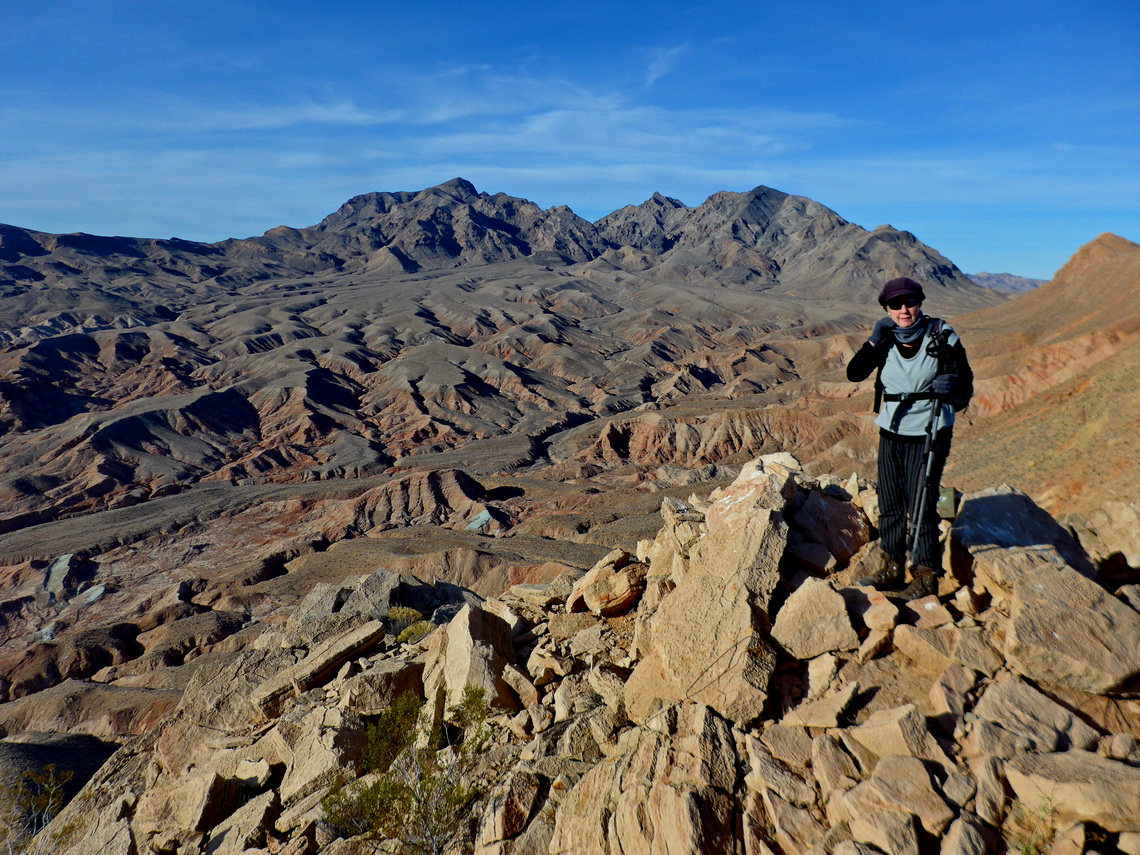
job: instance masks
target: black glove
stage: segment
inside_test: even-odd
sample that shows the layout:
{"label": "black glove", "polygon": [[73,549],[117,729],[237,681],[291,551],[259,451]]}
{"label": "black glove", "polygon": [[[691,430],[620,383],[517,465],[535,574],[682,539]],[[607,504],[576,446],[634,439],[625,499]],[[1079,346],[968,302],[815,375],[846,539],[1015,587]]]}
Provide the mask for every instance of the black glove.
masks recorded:
{"label": "black glove", "polygon": [[878,347],[884,344],[889,344],[893,336],[893,331],[897,324],[889,317],[883,317],[877,321],[868,340],[873,346]]}
{"label": "black glove", "polygon": [[957,375],[950,373],[937,375],[931,383],[931,390],[940,397],[949,397],[953,392],[957,384]]}

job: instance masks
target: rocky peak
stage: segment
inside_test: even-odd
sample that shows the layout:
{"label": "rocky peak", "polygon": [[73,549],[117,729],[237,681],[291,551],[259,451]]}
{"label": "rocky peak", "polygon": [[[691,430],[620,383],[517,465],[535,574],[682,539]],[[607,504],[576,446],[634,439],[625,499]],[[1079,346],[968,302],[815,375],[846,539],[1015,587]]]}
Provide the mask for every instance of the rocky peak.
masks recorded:
{"label": "rocky peak", "polygon": [[[555,251],[575,261],[589,260],[608,247],[592,225],[565,207],[543,211],[531,201],[502,194],[481,193],[468,180],[457,178],[415,193],[373,193],[355,197],[315,227],[303,231],[314,234],[319,248],[342,260],[346,269],[382,267],[410,272],[472,263],[485,264],[522,258],[544,250]],[[274,240],[272,232],[265,239]]]}

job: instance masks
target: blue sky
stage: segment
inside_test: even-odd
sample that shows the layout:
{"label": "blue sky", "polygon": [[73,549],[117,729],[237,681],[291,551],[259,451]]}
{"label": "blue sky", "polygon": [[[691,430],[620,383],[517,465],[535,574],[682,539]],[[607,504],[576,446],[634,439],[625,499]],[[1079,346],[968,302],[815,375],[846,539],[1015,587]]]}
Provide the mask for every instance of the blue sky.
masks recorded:
{"label": "blue sky", "polygon": [[744,191],[761,184],[812,198],[868,229],[884,223],[913,232],[968,272],[987,270],[1048,279],[1083,243],[1108,230],[1140,242],[1140,5],[1135,0],[947,3],[587,2],[566,3],[350,2],[127,0],[7,0],[0,47],[0,221],[44,231],[216,240],[258,234],[277,225],[311,226],[353,195],[376,190],[418,190],[462,175],[483,191],[509,193],[547,206],[566,204],[591,221],[659,191],[694,206],[718,190]]}

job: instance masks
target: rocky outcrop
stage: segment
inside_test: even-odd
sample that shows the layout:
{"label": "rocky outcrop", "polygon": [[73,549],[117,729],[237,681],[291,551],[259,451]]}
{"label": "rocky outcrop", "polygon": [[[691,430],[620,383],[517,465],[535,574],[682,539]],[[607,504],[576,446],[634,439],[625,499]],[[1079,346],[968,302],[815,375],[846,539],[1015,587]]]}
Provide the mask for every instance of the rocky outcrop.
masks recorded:
{"label": "rocky outcrop", "polygon": [[[1133,608],[1100,587],[1090,562],[1063,537],[1054,538],[1044,561],[1030,562],[1007,517],[966,512],[949,531],[945,593],[909,602],[849,583],[861,561],[832,556],[831,572],[808,575],[787,534],[811,535],[825,504],[832,519],[861,519],[872,485],[806,474],[788,454],[748,463],[735,481],[704,499],[664,500],[661,530],[632,554],[615,550],[585,573],[513,587],[498,598],[434,612],[442,625],[419,643],[401,643],[384,632],[384,611],[426,592],[386,570],[340,586],[317,587],[283,627],[226,663],[198,672],[176,713],[121,748],[45,833],[70,832],[57,851],[228,851],[248,847],[287,852],[349,851],[365,837],[337,840],[320,803],[340,775],[368,784],[377,778],[364,764],[368,723],[406,693],[425,698],[438,733],[469,723],[455,701],[472,685],[491,703],[479,762],[465,773],[476,795],[450,845],[480,854],[690,852],[989,852],[1083,840],[1093,829],[1110,845],[1131,846],[1140,809],[1140,707],[1120,680],[1098,677],[1131,654],[1125,637],[1110,658],[1079,655],[1078,633],[1095,633],[1089,649],[1113,645],[1107,634],[1071,618],[1060,637],[1023,631],[1029,613],[1044,626],[1052,598],[1089,597],[1089,619],[1135,620]],[[989,494],[965,497],[964,509],[996,500]],[[618,590],[623,608],[605,610]],[[1028,511],[1025,498],[1000,494]],[[440,753],[458,763],[454,746]]]}

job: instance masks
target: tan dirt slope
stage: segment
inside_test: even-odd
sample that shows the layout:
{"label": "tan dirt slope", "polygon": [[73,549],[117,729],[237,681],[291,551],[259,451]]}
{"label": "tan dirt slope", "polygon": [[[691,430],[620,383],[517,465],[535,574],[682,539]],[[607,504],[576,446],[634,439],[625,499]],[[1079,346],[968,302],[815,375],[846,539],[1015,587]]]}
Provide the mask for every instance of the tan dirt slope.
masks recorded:
{"label": "tan dirt slope", "polygon": [[1029,492],[1051,512],[1090,511],[1107,501],[1136,501],[1140,438],[1140,245],[1106,233],[1080,249],[1048,284],[998,307],[982,310],[954,319],[969,349],[976,376],[976,397],[958,435],[948,478],[970,489],[1005,481]]}

